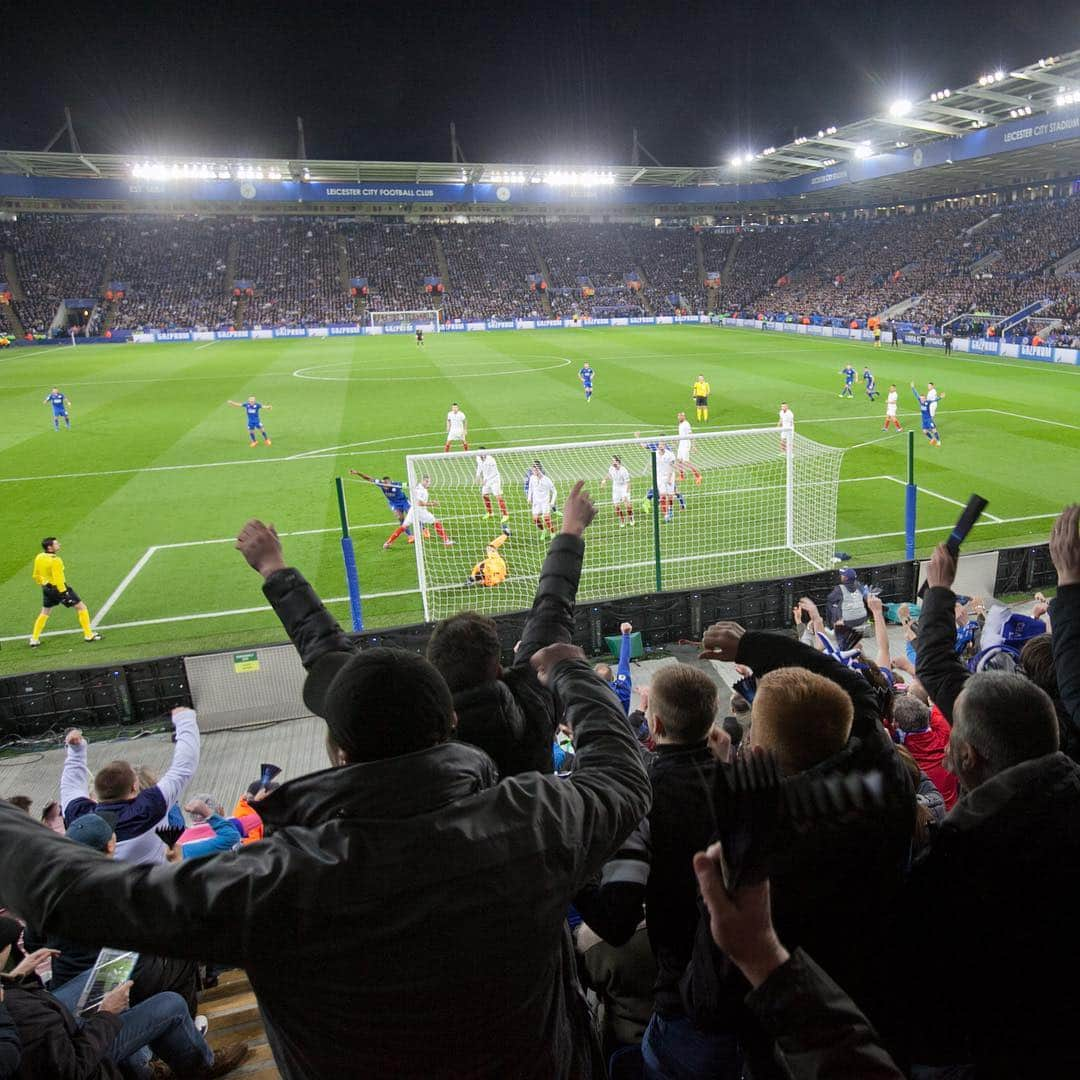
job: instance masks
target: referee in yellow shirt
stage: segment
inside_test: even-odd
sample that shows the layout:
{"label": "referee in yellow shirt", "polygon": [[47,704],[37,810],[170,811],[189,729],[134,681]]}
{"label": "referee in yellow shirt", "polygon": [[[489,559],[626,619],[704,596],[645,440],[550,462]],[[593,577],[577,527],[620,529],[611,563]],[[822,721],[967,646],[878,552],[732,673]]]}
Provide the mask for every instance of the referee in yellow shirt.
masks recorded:
{"label": "referee in yellow shirt", "polygon": [[35,557],[32,577],[42,588],[42,608],[34,624],[29,643],[31,647],[39,647],[41,634],[53,608],[59,605],[75,609],[86,642],[100,640],[101,636],[93,630],[87,606],[66,581],[63,561],[58,554],[61,545],[57,537],[46,537],[42,542],[43,552]]}
{"label": "referee in yellow shirt", "polygon": [[697,420],[702,421],[708,421],[708,399],[710,392],[710,385],[705,379],[704,374],[700,374],[692,388],[692,397],[695,403]]}

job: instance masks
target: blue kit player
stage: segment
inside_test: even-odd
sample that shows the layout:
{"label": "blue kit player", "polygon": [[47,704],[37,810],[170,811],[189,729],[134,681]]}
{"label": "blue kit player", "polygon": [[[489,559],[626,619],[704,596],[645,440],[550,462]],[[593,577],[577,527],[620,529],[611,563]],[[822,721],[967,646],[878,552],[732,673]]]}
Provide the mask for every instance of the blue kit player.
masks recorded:
{"label": "blue kit player", "polygon": [[632,680],[630,666],[632,623],[624,622],[620,625],[621,641],[617,671],[613,674],[610,665],[603,663],[597,665],[594,670],[602,679],[610,685],[625,712],[629,716],[632,691]]}
{"label": "blue kit player", "polygon": [[[350,474],[378,487],[385,497],[389,507],[399,522],[403,524],[406,516],[410,509],[410,503],[402,482],[394,481],[387,475],[379,479],[354,469],[349,469]],[[405,531],[407,536],[412,537],[412,529],[406,526]]]}
{"label": "blue kit player", "polygon": [[856,376],[856,370],[849,364],[840,372],[844,377],[845,381],[844,388],[839,395],[840,398],[847,397],[853,398],[853,386]]}
{"label": "blue kit player", "polygon": [[920,407],[922,428],[924,434],[932,445],[941,446],[941,441],[932,410],[932,402],[918,392],[913,382],[910,387]]}
{"label": "blue kit player", "polygon": [[865,366],[862,377],[864,384],[866,394],[872,402],[881,392],[876,391],[876,385],[875,378],[868,366]]}
{"label": "blue kit player", "polygon": [[227,404],[234,407],[242,408],[246,411],[248,432],[251,447],[255,447],[257,443],[257,437],[256,432],[261,432],[267,446],[272,445],[271,440],[261,421],[260,412],[263,408],[271,410],[273,405],[260,403],[254,396],[250,396],[244,403],[229,400]]}
{"label": "blue kit player", "polygon": [[594,374],[594,369],[586,362],[584,366],[579,371],[579,378],[582,384],[587,402],[591,401],[591,398],[593,389],[592,385]]}
{"label": "blue kit player", "polygon": [[51,404],[53,412],[53,424],[54,430],[59,431],[60,420],[64,419],[67,429],[71,429],[71,422],[67,407],[70,401],[57,387],[53,387],[50,393],[43,402]]}

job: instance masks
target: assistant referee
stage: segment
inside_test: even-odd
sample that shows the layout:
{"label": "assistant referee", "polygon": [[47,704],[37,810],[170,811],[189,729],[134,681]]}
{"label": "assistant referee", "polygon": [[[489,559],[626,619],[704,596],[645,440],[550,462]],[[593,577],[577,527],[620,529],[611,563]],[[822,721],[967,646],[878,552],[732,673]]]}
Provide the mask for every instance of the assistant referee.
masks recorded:
{"label": "assistant referee", "polygon": [[710,386],[703,374],[699,374],[697,380],[692,387],[692,397],[695,403],[697,421],[708,421],[708,399],[710,392]]}
{"label": "assistant referee", "polygon": [[50,536],[42,540],[42,553],[36,556],[32,574],[34,581],[42,587],[42,608],[34,624],[29,644],[32,648],[40,645],[40,637],[53,608],[59,605],[75,609],[86,642],[98,641],[102,637],[92,629],[89,613],[86,605],[66,581],[63,561],[58,554],[61,545],[57,538]]}

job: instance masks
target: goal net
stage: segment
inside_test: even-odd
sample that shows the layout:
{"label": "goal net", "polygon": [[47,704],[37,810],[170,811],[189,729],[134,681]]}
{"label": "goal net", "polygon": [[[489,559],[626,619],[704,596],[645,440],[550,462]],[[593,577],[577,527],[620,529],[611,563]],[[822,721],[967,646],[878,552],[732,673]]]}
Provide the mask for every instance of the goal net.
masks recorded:
{"label": "goal net", "polygon": [[[670,436],[487,450],[497,467],[510,535],[502,541],[502,508],[489,482],[490,511],[485,504],[477,450],[407,456],[407,474],[411,489],[428,477],[431,509],[454,544],[447,546],[432,525],[427,536],[416,528],[415,554],[426,619],[438,619],[465,609],[492,614],[531,607],[550,535],[542,518],[538,529],[527,494],[528,478],[536,461],[557,489],[551,527],[560,529],[559,510],[574,482],[584,478],[600,512],[586,534],[586,552],[578,597],[583,601],[764,579],[827,568],[834,549],[838,484],[843,449],[816,443],[796,433],[784,448],[777,428],[697,434],[687,439]],[[494,540],[505,567],[505,579],[490,585],[469,580]],[[608,472],[615,454],[630,475],[628,501],[615,505]],[[665,496],[663,445],[678,456],[675,495]],[[655,495],[654,468],[659,470],[661,497]]]}
{"label": "goal net", "polygon": [[425,310],[373,311],[369,312],[369,326],[380,327],[389,332],[413,332],[418,329],[432,333],[440,332],[440,312],[434,309]]}

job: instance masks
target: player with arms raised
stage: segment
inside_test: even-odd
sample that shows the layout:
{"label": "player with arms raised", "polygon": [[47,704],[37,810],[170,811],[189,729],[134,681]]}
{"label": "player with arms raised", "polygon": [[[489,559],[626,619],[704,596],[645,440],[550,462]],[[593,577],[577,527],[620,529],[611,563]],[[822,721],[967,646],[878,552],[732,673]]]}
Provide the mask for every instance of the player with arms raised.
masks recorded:
{"label": "player with arms raised", "polygon": [[684,412],[679,412],[677,417],[679,440],[676,454],[678,479],[682,481],[688,468],[693,473],[696,484],[702,484],[702,474],[690,462],[693,443],[691,438],[693,430]]}
{"label": "player with arms raised", "polygon": [[[412,489],[412,506],[405,516],[404,520],[382,546],[387,550],[397,538],[411,527],[415,528],[418,524],[424,531],[424,537],[428,535],[427,526],[432,525],[445,546],[450,546],[454,543],[447,535],[441,522],[435,517],[430,508],[438,505],[430,496],[431,477],[426,475]],[[408,543],[413,543],[415,538],[410,535]]]}
{"label": "player with arms raised", "polygon": [[53,414],[52,418],[54,430],[59,431],[59,420],[64,419],[67,429],[71,430],[71,422],[67,407],[70,403],[66,396],[57,387],[53,387],[49,395],[45,398],[43,403],[48,403],[52,406]]}
{"label": "player with arms raised", "polygon": [[793,438],[794,432],[795,417],[787,402],[782,402],[779,411],[778,427],[780,430],[780,447],[782,451],[787,452],[789,441]]}
{"label": "player with arms raised", "polygon": [[614,455],[606,476],[601,481],[601,487],[610,479],[612,486],[612,504],[621,529],[627,522],[631,525],[635,525],[630,490],[631,477],[628,470],[623,465],[619,456]]}
{"label": "player with arms raised", "polygon": [[[399,523],[403,522],[410,508],[410,504],[405,492],[403,482],[393,481],[388,475],[379,479],[354,469],[349,469],[350,475],[358,477],[363,481],[373,484],[378,487],[386,499],[389,507],[396,517]],[[411,538],[411,530],[406,528],[406,532]]]}
{"label": "player with arms raised", "polygon": [[260,412],[263,408],[271,410],[273,405],[260,403],[255,396],[250,396],[245,403],[230,400],[226,403],[231,406],[244,409],[247,416],[247,425],[251,448],[255,447],[258,442],[256,432],[261,432],[267,446],[272,445],[271,440],[261,421]]}
{"label": "player with arms raised", "polygon": [[504,525],[509,521],[508,511],[502,491],[502,481],[497,461],[493,455],[482,446],[476,460],[477,464],[476,479],[480,485],[487,518],[493,518],[492,498],[496,498],[501,514],[501,520]]}
{"label": "player with arms raised", "polygon": [[710,385],[700,373],[692,387],[692,397],[695,403],[697,421],[708,421],[708,400],[710,392]]}
{"label": "player with arms raised", "polygon": [[938,431],[932,409],[932,404],[927,397],[920,395],[912,382],[910,388],[920,407],[922,430],[931,445],[941,446],[940,435]]}
{"label": "player with arms raised", "polygon": [[533,521],[538,530],[554,534],[555,530],[552,521],[551,513],[557,494],[554,483],[543,471],[539,463],[534,463],[529,481],[527,494]]}
{"label": "player with arms raised", "polygon": [[450,452],[451,442],[460,441],[464,450],[468,451],[467,430],[467,419],[465,413],[461,411],[457,402],[453,402],[446,418],[446,441],[444,447],[444,452]]}
{"label": "player with arms raised", "polygon": [[578,375],[583,387],[586,402],[590,402],[593,390],[592,384],[594,375],[594,371],[587,360],[584,365],[579,371]]}

